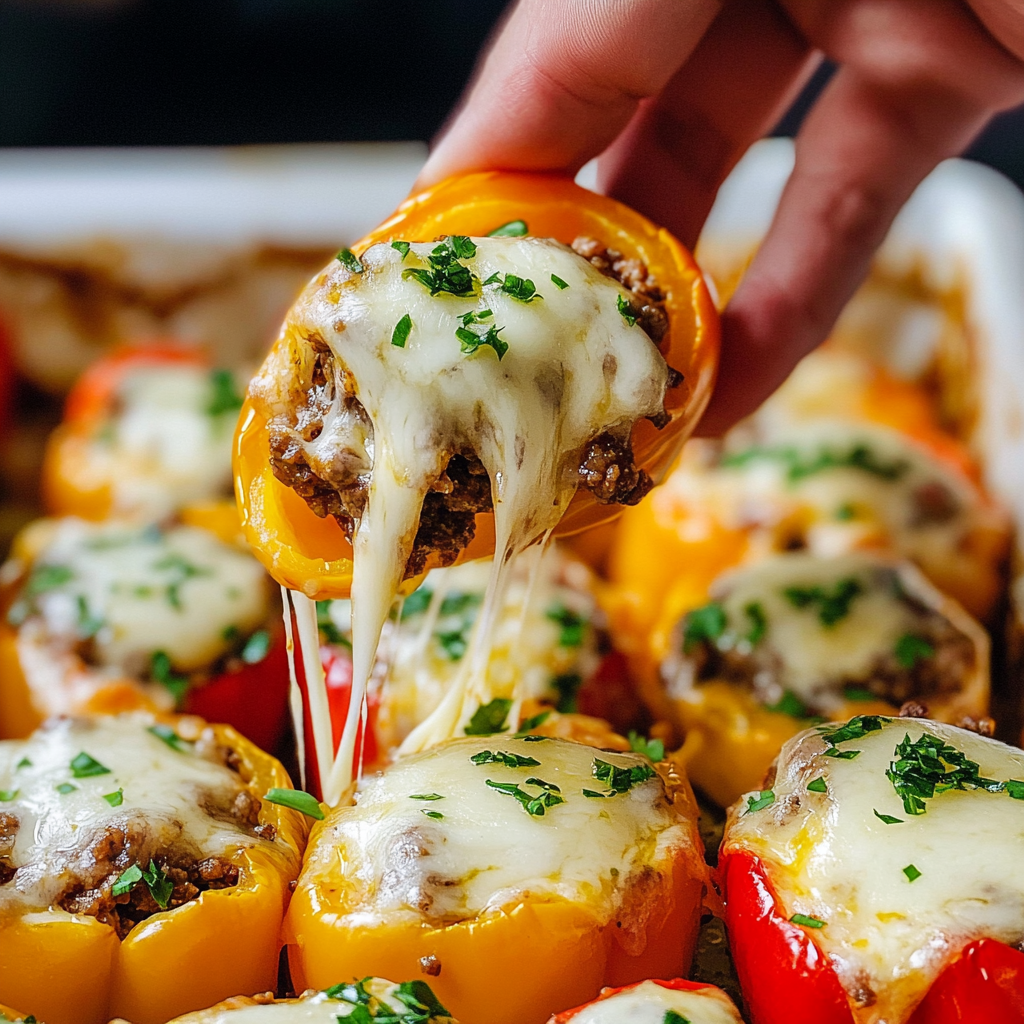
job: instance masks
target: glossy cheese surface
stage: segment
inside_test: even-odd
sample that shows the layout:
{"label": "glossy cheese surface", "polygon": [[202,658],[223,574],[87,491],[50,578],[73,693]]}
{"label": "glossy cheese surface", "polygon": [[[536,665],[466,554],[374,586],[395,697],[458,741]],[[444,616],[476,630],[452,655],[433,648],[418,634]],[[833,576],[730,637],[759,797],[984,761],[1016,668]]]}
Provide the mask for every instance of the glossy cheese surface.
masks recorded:
{"label": "glossy cheese surface", "polygon": [[[586,797],[583,790],[605,795],[610,788],[592,775],[596,759],[624,768],[649,769],[650,763],[638,755],[609,753],[569,741],[546,739],[536,742],[499,735],[454,740],[396,762],[383,772],[362,780],[354,807],[334,810],[309,848],[299,888],[321,883],[335,892],[342,885],[350,917],[359,924],[406,918],[438,925],[467,920],[517,904],[527,897],[536,900],[562,899],[586,903],[600,919],[609,919],[638,872],[664,865],[692,842],[692,826],[680,820],[657,773],[617,795]],[[547,807],[543,815],[529,814],[519,800],[488,785],[517,785],[532,798],[549,788],[565,802]],[[475,763],[470,759],[486,750],[538,761],[514,768],[500,763]]]}
{"label": "glossy cheese surface", "polygon": [[[92,440],[91,455],[111,482],[114,514],[132,513],[155,517],[165,515],[184,504],[208,499],[229,492],[231,482],[230,453],[239,400],[234,404],[222,400],[215,391],[214,375],[204,367],[172,364],[158,367],[142,366],[125,375],[117,394],[119,408],[107,427]],[[223,371],[213,371],[226,380]]]}
{"label": "glossy cheese surface", "polygon": [[[808,932],[835,966],[860,1022],[902,1022],[945,966],[971,941],[985,936],[1015,946],[1024,938],[1024,876],[1019,869],[1024,850],[1024,799],[1012,799],[1010,792],[1024,793],[1024,787],[991,792],[982,789],[948,790],[924,801],[925,813],[909,814],[886,773],[899,758],[895,749],[907,736],[914,742],[927,732],[977,763],[980,777],[998,782],[1024,779],[1024,752],[955,727],[919,719],[881,719],[882,728],[836,744],[839,752],[858,751],[855,757],[828,757],[824,726],[797,735],[780,752],[772,805],[748,813],[746,796],[732,809],[723,850],[746,850],[762,858],[785,914],[803,914],[825,924]],[[826,793],[808,791],[809,783],[824,778]]]}
{"label": "glossy cheese surface", "polygon": [[[691,1024],[741,1024],[741,1019],[729,999],[717,989],[693,990],[667,988],[652,981],[647,981],[589,1005],[572,1016],[566,1024],[666,1024],[667,1015],[673,1011]],[[667,1018],[677,1023],[676,1018]]]}
{"label": "glossy cheese surface", "polygon": [[40,524],[49,533],[31,568],[9,618],[21,626],[27,645],[91,641],[90,660],[96,665],[142,675],[157,650],[167,654],[176,670],[187,671],[204,666],[229,650],[234,636],[247,634],[264,621],[269,611],[269,586],[261,566],[248,554],[219,540],[209,531],[183,526],[166,529],[112,523],[99,525],[70,518]]}
{"label": "glossy cheese surface", "polygon": [[[55,720],[25,741],[0,741],[0,790],[6,798],[0,805],[0,813],[14,817],[18,823],[9,861],[17,870],[12,880],[0,887],[0,913],[45,910],[73,877],[86,877],[95,864],[91,850],[110,828],[147,834],[138,855],[143,862],[170,844],[189,851],[196,856],[221,856],[245,846],[272,846],[236,825],[227,812],[241,787],[238,774],[202,755],[193,744],[179,739],[174,747],[150,731],[155,721],[145,713],[112,717]],[[98,765],[76,771],[73,764],[83,753]]]}

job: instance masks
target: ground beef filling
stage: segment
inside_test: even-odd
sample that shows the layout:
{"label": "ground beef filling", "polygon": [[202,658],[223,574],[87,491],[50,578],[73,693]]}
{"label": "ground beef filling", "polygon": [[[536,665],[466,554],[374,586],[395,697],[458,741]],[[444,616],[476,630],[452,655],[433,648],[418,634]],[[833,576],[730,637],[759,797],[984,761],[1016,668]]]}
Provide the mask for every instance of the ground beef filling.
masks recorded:
{"label": "ground beef filling", "polygon": [[[137,817],[115,825],[108,825],[96,831],[78,857],[77,869],[54,903],[68,913],[90,916],[113,927],[122,940],[138,924],[158,912],[175,908],[196,899],[202,892],[233,887],[239,883],[240,869],[225,858],[198,854],[182,834],[163,844],[154,837],[151,825],[143,818]],[[228,793],[210,793],[201,800],[204,811],[211,817],[237,825],[258,837],[272,842],[277,835],[273,825],[259,823],[260,801],[243,787]],[[4,812],[0,814],[0,886],[12,882],[18,872],[11,859],[20,821],[14,814]],[[196,753],[238,772],[242,763],[234,749],[213,742],[205,734],[196,744]],[[144,880],[137,881],[128,891],[114,896],[114,886],[134,864],[145,871],[155,864],[164,889],[154,889]]]}
{"label": "ground beef filling", "polygon": [[[807,711],[812,714],[828,712],[824,698],[842,694],[847,687],[870,692],[874,697],[898,707],[911,700],[925,702],[961,691],[965,681],[975,668],[975,651],[970,638],[960,632],[943,616],[905,597],[920,617],[912,633],[928,643],[934,650],[933,656],[920,658],[910,666],[900,663],[894,652],[879,653],[867,677],[824,679],[820,691],[823,703],[820,707],[812,700],[807,702]],[[695,664],[695,678],[698,683],[718,679],[747,686],[763,704],[770,706],[777,704],[785,693],[781,678],[783,665],[781,655],[765,642],[745,651],[736,647],[723,651],[710,641],[700,641],[686,657]]]}
{"label": "ground beef filling", "polygon": [[[270,427],[270,462],[275,478],[301,496],[319,518],[334,517],[351,542],[354,529],[365,508],[371,469],[357,452],[339,452],[327,472],[317,472],[310,464],[306,447],[321,435],[326,417],[339,393],[342,411],[353,432],[372,437],[372,427],[345,371],[339,373],[329,345],[314,333],[305,339],[310,347],[308,379],[301,383],[286,422],[273,422]],[[426,495],[414,544],[405,569],[406,579],[421,573],[430,565],[451,565],[475,535],[475,514],[493,510],[488,473],[473,452],[454,453],[444,472]],[[599,502],[632,505],[640,501],[654,485],[648,474],[636,466],[629,437],[619,438],[603,432],[586,445],[580,460],[579,481]],[[573,242],[572,248],[605,275],[617,281],[634,295],[640,325],[657,346],[665,339],[669,325],[662,292],[644,264],[605,247],[595,239],[580,237]],[[679,386],[683,376],[670,368],[668,387]],[[660,430],[669,422],[668,413],[651,419]]]}

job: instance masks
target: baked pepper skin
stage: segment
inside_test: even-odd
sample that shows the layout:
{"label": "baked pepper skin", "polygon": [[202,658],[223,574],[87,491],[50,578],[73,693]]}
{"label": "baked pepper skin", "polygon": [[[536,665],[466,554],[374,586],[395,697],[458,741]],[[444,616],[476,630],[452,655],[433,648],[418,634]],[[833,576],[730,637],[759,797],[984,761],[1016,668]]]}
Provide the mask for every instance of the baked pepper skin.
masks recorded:
{"label": "baked pepper skin", "polygon": [[[653,977],[670,977],[687,972],[696,946],[706,883],[706,869],[700,857],[681,851],[654,891],[644,894],[643,906],[633,910],[639,919],[646,917],[641,951],[632,956],[624,947],[617,920],[603,922],[587,904],[566,899],[524,900],[506,910],[439,928],[407,916],[372,925],[352,918],[350,895],[339,877],[337,885],[320,879],[297,887],[289,907],[284,929],[294,989],[324,988],[340,977],[420,977],[422,957],[434,956],[442,965],[441,974],[430,979],[431,988],[462,1024],[543,1024],[566,1003],[579,1004],[594,998],[604,986],[621,986]],[[697,807],[686,781],[669,767],[668,789],[681,814],[696,822]],[[309,846],[311,850],[331,817],[313,826]],[[500,970],[496,965],[515,963],[517,970]]]}
{"label": "baked pepper skin", "polygon": [[[105,1024],[113,1017],[122,1017],[134,1024],[160,1024],[185,1012],[210,1005],[232,995],[265,991],[276,987],[281,924],[288,899],[288,884],[297,876],[306,836],[305,818],[298,812],[264,802],[259,821],[276,827],[278,840],[274,853],[258,846],[238,850],[230,860],[241,870],[237,887],[203,892],[194,901],[147,918],[120,943],[113,928],[91,917],[50,910],[0,920],[0,1000],[27,1007],[45,1024]],[[217,741],[236,750],[241,759],[241,774],[253,795],[262,798],[269,788],[291,788],[290,780],[283,766],[228,726],[212,726]]]}
{"label": "baked pepper skin", "polygon": [[[645,420],[635,425],[632,437],[637,464],[660,481],[706,406],[713,385],[719,350],[718,316],[699,268],[681,244],[665,231],[618,202],[582,189],[569,179],[550,175],[491,171],[453,177],[406,200],[393,216],[351,248],[357,255],[375,243],[393,240],[429,241],[441,234],[487,235],[497,227],[514,220],[526,220],[530,235],[555,238],[567,244],[580,235],[592,236],[630,256],[642,258],[665,294],[670,326],[666,358],[670,366],[684,374],[685,383],[667,392],[665,407],[671,421],[660,431]],[[242,409],[234,454],[236,491],[246,535],[254,551],[277,582],[320,599],[349,596],[352,548],[334,519],[318,519],[299,496],[275,479],[269,464],[269,440],[265,412],[249,399]],[[616,517],[619,507],[598,504],[590,493],[579,492],[555,533],[568,535]],[[493,532],[486,527],[493,517],[481,514],[478,540],[462,555],[465,559],[493,554]]]}
{"label": "baked pepper skin", "polygon": [[[849,1001],[829,960],[818,948],[807,929],[790,922],[778,905],[768,875],[760,859],[743,851],[727,853],[719,866],[726,902],[725,918],[733,959],[752,1024],[855,1024]],[[999,942],[985,939],[970,943],[937,979],[906,1024],[1024,1024],[1024,954]]]}
{"label": "baked pepper skin", "polygon": [[73,515],[92,521],[102,521],[111,515],[113,501],[111,480],[97,475],[95,460],[89,457],[90,446],[96,434],[111,417],[119,387],[127,374],[144,367],[184,366],[207,368],[209,363],[200,352],[170,343],[156,343],[141,345],[127,345],[117,349],[92,364],[81,376],[68,396],[63,421],[50,436],[43,459],[41,484],[45,508],[53,515]]}

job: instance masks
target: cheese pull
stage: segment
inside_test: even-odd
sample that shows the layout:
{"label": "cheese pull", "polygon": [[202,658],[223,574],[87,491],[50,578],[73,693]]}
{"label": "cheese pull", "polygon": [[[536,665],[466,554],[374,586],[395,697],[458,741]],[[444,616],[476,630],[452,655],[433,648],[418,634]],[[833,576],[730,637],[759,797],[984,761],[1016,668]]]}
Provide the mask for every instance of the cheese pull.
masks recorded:
{"label": "cheese pull", "polygon": [[[354,806],[337,808],[314,828],[303,871],[290,904],[285,932],[294,983],[322,987],[333,976],[415,976],[422,970],[438,971],[430,981],[439,998],[459,1020],[473,1024],[541,1024],[562,1006],[594,997],[602,986],[685,971],[694,948],[706,875],[696,825],[696,809],[686,784],[667,763],[656,767],[639,754],[606,752],[566,740],[500,735],[457,739],[400,760],[358,785]],[[512,952],[523,970],[499,975],[492,967]]]}

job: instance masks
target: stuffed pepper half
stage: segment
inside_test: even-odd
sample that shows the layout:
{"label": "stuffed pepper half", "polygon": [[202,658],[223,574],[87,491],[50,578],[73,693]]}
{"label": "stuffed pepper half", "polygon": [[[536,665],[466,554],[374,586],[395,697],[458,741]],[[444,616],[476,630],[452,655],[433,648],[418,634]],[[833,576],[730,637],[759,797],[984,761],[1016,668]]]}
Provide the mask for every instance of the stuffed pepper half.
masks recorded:
{"label": "stuffed pepper half", "polygon": [[553,1016],[548,1024],[743,1024],[738,1011],[727,995],[715,986],[679,979],[666,980],[648,980],[624,987],[603,989],[598,998],[584,1005]]}

